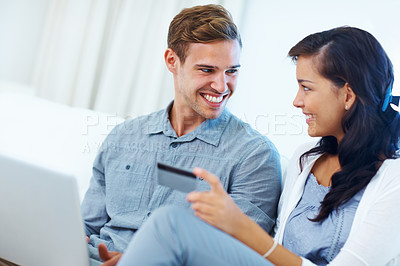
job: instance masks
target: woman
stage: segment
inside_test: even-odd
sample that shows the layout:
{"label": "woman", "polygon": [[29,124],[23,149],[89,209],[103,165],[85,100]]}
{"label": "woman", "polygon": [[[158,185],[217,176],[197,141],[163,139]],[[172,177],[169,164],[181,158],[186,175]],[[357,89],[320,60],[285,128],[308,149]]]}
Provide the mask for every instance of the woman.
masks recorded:
{"label": "woman", "polygon": [[[304,145],[294,154],[286,174],[286,180],[279,205],[275,240],[240,210],[222,187],[218,178],[204,170],[197,168],[192,172],[210,183],[212,190],[205,192],[191,192],[187,197],[194,211],[194,215],[185,210],[169,207],[157,211],[134,237],[119,265],[268,265],[272,263],[278,265],[308,265],[319,264],[342,265],[400,265],[400,159],[397,159],[400,130],[400,115],[392,108],[391,103],[398,103],[398,98],[391,95],[394,78],[392,64],[378,41],[370,34],[360,29],[349,27],[341,27],[307,36],[290,50],[289,55],[297,63],[296,72],[299,89],[293,104],[305,113],[309,136],[322,137],[316,145]],[[100,252],[110,265],[120,256],[107,253],[105,246],[101,245]]]}

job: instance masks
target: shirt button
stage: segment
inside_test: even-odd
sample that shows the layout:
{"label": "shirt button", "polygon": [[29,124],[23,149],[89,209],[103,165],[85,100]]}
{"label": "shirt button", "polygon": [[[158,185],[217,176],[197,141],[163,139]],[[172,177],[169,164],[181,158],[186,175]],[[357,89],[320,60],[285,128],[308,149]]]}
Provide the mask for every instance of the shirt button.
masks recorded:
{"label": "shirt button", "polygon": [[177,143],[173,143],[171,146],[173,147],[171,148],[176,148],[177,147]]}
{"label": "shirt button", "polygon": [[148,218],[151,214],[151,212],[148,212],[147,215]]}
{"label": "shirt button", "polygon": [[126,167],[126,170],[128,170],[130,169],[130,165],[126,165],[125,169]]}

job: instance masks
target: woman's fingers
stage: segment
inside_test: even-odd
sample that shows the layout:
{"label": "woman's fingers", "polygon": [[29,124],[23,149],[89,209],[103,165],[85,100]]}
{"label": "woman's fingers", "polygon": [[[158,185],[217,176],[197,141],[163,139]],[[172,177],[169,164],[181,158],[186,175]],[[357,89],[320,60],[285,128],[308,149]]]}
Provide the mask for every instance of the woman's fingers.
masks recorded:
{"label": "woman's fingers", "polygon": [[197,217],[210,224],[211,225],[212,225],[218,228],[218,226],[215,216],[205,213],[204,213],[200,211],[195,211],[195,213],[194,213]]}
{"label": "woman's fingers", "polygon": [[224,189],[218,177],[203,169],[196,167],[193,171],[194,174],[202,178],[209,183],[211,187],[211,191],[201,191],[203,192],[196,191],[192,192],[187,195],[187,200],[192,204],[192,208],[197,211],[205,213],[213,213],[213,215],[216,215],[222,211],[225,207],[226,198],[229,196]]}
{"label": "woman's fingers", "polygon": [[187,200],[191,203],[191,207],[194,211],[194,214],[201,219],[229,234],[233,234],[235,231],[238,223],[244,215],[240,209],[224,189],[218,177],[203,169],[199,168],[195,168],[193,171],[194,174],[202,178],[210,184],[212,190],[199,192],[197,191],[192,192],[187,195]]}
{"label": "woman's fingers", "polygon": [[216,215],[219,209],[214,206],[206,203],[200,202],[194,202],[193,204],[192,202],[191,208],[195,211],[200,212],[206,214],[211,214]]}
{"label": "woman's fingers", "polygon": [[211,187],[211,190],[217,192],[225,192],[225,191],[221,183],[219,178],[211,173],[201,168],[197,167],[193,169],[193,173],[197,176],[203,179],[209,183]]}
{"label": "woman's fingers", "polygon": [[215,202],[216,198],[215,194],[214,194],[209,191],[197,192],[199,191],[195,191],[187,194],[187,200],[190,202],[201,202],[205,203],[209,202],[210,203]]}

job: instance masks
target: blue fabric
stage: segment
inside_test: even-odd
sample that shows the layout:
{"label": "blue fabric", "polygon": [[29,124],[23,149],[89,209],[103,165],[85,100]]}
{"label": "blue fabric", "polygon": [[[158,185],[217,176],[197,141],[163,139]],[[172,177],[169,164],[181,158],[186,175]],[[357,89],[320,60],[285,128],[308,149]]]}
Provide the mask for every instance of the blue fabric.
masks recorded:
{"label": "blue fabric", "polygon": [[153,266],[151,265],[163,266],[187,265],[194,266],[212,266],[216,265],[220,266],[247,265],[268,266],[272,264],[260,255],[239,241],[194,216],[189,210],[172,207],[162,207],[154,213],[148,221],[135,235],[127,250],[120,260],[117,266],[140,265]]}
{"label": "blue fabric", "polygon": [[289,217],[284,233],[283,242],[283,246],[298,255],[306,258],[318,265],[325,265],[332,261],[340,251],[348,237],[357,207],[362,196],[363,190],[354,196],[350,201],[339,207],[338,211],[332,212],[327,219],[321,223],[309,221],[309,218],[315,218],[319,212],[320,204],[331,188],[319,185],[314,175],[310,173],[307,179],[302,197],[298,204]]}
{"label": "blue fabric", "polygon": [[90,259],[89,263],[90,261],[90,266],[99,266],[104,262],[90,258]]}
{"label": "blue fabric", "polygon": [[[115,127],[104,142],[94,162],[93,173],[89,188],[82,203],[82,214],[87,234],[90,238],[89,249],[92,258],[97,258],[97,247],[99,243],[105,243],[109,250],[121,251],[125,249],[134,233],[148,218],[152,212],[162,205],[171,204],[183,207],[189,207],[185,194],[157,184],[156,165],[158,161],[190,170],[197,166],[204,168],[219,177],[224,187],[242,210],[266,230],[271,231],[276,218],[276,208],[280,193],[281,179],[280,157],[274,145],[266,138],[226,110],[217,119],[205,121],[192,132],[178,138],[168,119],[168,111],[171,105],[166,109],[128,121]],[[204,181],[199,181],[198,190],[209,190],[209,185]]]}

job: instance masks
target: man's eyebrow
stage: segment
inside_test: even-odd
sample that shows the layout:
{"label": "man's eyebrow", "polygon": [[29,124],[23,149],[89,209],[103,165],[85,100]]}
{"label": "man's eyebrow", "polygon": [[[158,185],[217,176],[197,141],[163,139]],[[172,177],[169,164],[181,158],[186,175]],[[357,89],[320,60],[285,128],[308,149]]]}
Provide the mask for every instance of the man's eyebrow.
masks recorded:
{"label": "man's eyebrow", "polygon": [[203,64],[196,64],[195,67],[204,68],[217,68],[217,67],[209,65]]}
{"label": "man's eyebrow", "polygon": [[[202,64],[196,64],[195,67],[204,68],[218,69],[218,67],[210,65]],[[229,67],[230,69],[234,68],[238,68],[242,65],[234,65]]]}

